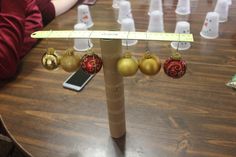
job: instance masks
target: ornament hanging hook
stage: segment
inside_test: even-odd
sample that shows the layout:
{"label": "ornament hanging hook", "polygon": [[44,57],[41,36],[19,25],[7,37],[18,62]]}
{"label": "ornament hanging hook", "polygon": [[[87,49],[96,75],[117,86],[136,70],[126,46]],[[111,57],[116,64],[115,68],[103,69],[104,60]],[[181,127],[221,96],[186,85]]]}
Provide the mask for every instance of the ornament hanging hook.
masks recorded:
{"label": "ornament hanging hook", "polygon": [[177,45],[176,50],[175,48],[172,52],[172,56],[176,58],[177,57],[175,56],[180,57],[179,49],[180,39],[180,35],[182,34],[178,33],[178,38],[175,42],[174,40],[175,44],[177,41]]}
{"label": "ornament hanging hook", "polygon": [[128,31],[126,41],[126,49],[128,50],[129,49],[128,46],[128,39],[130,31]]}
{"label": "ornament hanging hook", "polygon": [[67,47],[69,47],[69,40],[71,36],[73,31],[70,31],[67,37]]}
{"label": "ornament hanging hook", "polygon": [[88,51],[90,51],[92,46],[91,47],[90,39],[93,32],[94,31],[91,31],[88,37],[88,47],[89,47]]}
{"label": "ornament hanging hook", "polygon": [[48,39],[49,37],[52,33],[53,32],[51,28],[46,38],[46,47],[48,50],[49,46],[48,47],[49,43],[48,45]]}
{"label": "ornament hanging hook", "polygon": [[148,43],[148,32],[146,32],[146,52],[149,52],[150,51]]}
{"label": "ornament hanging hook", "polygon": [[179,52],[179,48],[180,40],[180,33],[178,33],[178,39],[177,48],[177,52]]}

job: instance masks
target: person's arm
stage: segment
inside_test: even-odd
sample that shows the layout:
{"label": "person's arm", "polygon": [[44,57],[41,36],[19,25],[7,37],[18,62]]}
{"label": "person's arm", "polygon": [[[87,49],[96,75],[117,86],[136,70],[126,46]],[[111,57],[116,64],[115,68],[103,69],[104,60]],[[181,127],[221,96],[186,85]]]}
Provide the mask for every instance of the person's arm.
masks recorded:
{"label": "person's arm", "polygon": [[32,48],[37,42],[39,40],[31,38],[31,34],[36,31],[41,30],[43,27],[42,21],[42,17],[41,12],[40,12],[38,7],[35,2],[35,0],[26,0],[27,4],[26,6],[25,21],[25,30],[24,41],[23,45],[24,45],[22,50],[20,56],[21,57],[25,56]]}
{"label": "person's arm", "polygon": [[6,79],[11,77],[15,75],[19,61],[23,57],[28,53],[37,41],[38,40],[30,38],[30,34],[42,28],[42,19],[41,14],[38,8],[35,3],[35,0],[2,0],[0,4],[1,8],[0,19],[0,73],[0,79]]}
{"label": "person's arm", "polygon": [[36,4],[38,7],[40,11],[42,16],[43,24],[45,26],[51,22],[55,17],[55,8],[52,2],[50,1],[52,0],[36,0]]}
{"label": "person's arm", "polygon": [[51,1],[53,4],[55,8],[55,15],[57,16],[62,14],[67,11],[76,4],[78,0],[51,0]]}
{"label": "person's arm", "polygon": [[74,6],[76,3],[80,4],[85,0],[36,0],[36,3],[39,8],[40,11],[42,15],[43,21],[44,26],[45,26],[51,22],[55,17],[64,13]]}
{"label": "person's arm", "polygon": [[0,79],[5,79],[14,76],[16,72],[18,63],[20,59],[20,55],[19,53],[22,49],[23,42],[24,38],[24,28],[25,12],[25,8],[26,6],[25,1],[19,0],[4,0],[0,1],[1,10],[0,17],[0,53]]}

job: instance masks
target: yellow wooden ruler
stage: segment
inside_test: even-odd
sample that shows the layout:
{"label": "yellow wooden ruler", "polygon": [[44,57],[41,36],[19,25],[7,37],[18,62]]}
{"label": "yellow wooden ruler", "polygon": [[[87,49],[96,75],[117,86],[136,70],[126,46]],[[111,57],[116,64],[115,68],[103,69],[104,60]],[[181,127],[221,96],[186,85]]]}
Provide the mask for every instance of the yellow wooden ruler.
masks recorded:
{"label": "yellow wooden ruler", "polygon": [[95,31],[88,31],[67,30],[53,31],[55,30],[50,30],[48,31],[38,31],[31,34],[32,39],[33,38],[67,38],[65,39],[74,38],[88,38],[92,39],[96,38],[107,39],[126,39],[145,40],[150,40],[169,41],[175,41],[188,42],[192,42],[194,41],[193,36],[192,34],[186,34],[166,33],[146,32],[137,32],[117,31],[101,31],[103,30]]}

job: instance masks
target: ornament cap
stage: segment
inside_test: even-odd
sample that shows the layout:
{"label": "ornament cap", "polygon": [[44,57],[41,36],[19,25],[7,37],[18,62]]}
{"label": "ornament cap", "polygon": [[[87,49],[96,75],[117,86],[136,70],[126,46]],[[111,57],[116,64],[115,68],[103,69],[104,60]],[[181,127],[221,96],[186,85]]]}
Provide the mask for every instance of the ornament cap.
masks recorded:
{"label": "ornament cap", "polygon": [[74,55],[74,49],[72,48],[68,48],[65,53],[66,55],[70,55],[70,56]]}
{"label": "ornament cap", "polygon": [[50,47],[51,48],[48,48],[46,53],[49,55],[53,55],[55,53],[55,49]]}
{"label": "ornament cap", "polygon": [[131,52],[129,51],[128,51],[124,53],[123,57],[126,58],[131,58],[132,56]]}
{"label": "ornament cap", "polygon": [[146,59],[153,58],[153,57],[150,52],[151,51],[146,51],[148,52],[145,52],[144,58]]}
{"label": "ornament cap", "polygon": [[94,50],[93,52],[90,48],[88,51],[87,49],[87,54],[90,55],[96,54],[94,52]]}
{"label": "ornament cap", "polygon": [[156,59],[154,60],[159,61],[159,57],[158,57],[154,54],[149,51],[145,52],[145,53],[142,59]]}
{"label": "ornament cap", "polygon": [[171,56],[172,59],[175,60],[181,60],[182,58],[181,54],[177,52],[174,52]]}

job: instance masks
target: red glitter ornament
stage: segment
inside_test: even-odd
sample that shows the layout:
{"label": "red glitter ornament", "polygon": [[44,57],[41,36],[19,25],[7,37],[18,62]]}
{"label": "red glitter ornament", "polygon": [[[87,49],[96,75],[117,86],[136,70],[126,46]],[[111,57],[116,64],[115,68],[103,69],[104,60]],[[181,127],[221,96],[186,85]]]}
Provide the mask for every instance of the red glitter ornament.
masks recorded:
{"label": "red glitter ornament", "polygon": [[169,76],[175,79],[180,78],[186,73],[187,66],[185,61],[181,59],[181,55],[178,53],[174,53],[171,57],[166,60],[163,67],[164,67],[164,72]]}
{"label": "red glitter ornament", "polygon": [[99,72],[102,67],[103,63],[101,58],[97,55],[93,53],[88,53],[90,54],[85,54],[82,58],[80,64],[81,67],[83,71],[90,74],[94,74]]}

